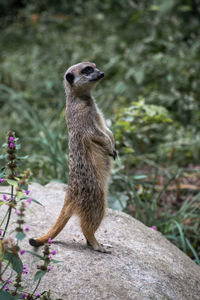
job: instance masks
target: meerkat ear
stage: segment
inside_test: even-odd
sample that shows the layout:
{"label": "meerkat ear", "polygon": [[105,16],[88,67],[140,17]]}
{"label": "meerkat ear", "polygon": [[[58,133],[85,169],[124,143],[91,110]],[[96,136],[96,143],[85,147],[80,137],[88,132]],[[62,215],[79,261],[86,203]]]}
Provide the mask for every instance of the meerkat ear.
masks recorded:
{"label": "meerkat ear", "polygon": [[74,79],[74,75],[71,73],[67,73],[65,77],[67,81],[71,84],[73,83]]}

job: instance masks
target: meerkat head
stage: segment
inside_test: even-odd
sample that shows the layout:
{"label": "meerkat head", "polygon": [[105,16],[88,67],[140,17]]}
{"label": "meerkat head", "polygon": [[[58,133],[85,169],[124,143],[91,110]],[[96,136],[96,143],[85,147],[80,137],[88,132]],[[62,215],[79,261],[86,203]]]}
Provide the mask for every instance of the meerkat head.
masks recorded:
{"label": "meerkat head", "polygon": [[67,92],[72,90],[75,94],[80,95],[86,95],[90,94],[91,89],[95,87],[99,80],[104,77],[104,73],[97,69],[95,64],[90,62],[84,62],[77,64],[70,67],[66,72],[64,76],[64,84]]}

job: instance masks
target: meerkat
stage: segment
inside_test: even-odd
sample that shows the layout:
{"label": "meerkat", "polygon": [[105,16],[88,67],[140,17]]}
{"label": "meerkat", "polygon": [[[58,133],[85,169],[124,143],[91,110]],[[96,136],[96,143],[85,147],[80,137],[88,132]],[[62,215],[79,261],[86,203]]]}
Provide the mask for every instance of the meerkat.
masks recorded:
{"label": "meerkat", "polygon": [[37,247],[43,244],[49,240],[55,238],[65,226],[67,222],[73,214],[78,215],[83,233],[87,241],[87,245],[92,247],[94,250],[102,252],[110,252],[106,247],[98,242],[94,235],[100,224],[105,214],[107,193],[108,180],[111,167],[111,157],[115,159],[117,154],[113,135],[106,125],[104,118],[91,94],[92,90],[100,80],[104,77],[104,73],[99,70],[94,63],[87,62],[83,62],[72,66],[67,70],[64,76],[64,85],[67,96],[66,103],[66,121],[68,129],[69,149],[69,181],[63,207],[57,220],[48,232],[39,238],[29,240],[30,244]]}

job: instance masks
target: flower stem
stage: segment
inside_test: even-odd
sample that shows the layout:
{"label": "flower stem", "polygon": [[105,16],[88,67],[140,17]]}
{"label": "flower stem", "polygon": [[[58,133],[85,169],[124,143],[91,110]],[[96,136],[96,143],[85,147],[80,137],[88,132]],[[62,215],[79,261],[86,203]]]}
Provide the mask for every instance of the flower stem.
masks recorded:
{"label": "flower stem", "polygon": [[9,207],[0,225],[0,229],[5,220],[8,214],[9,210]]}
{"label": "flower stem", "polygon": [[6,267],[4,269],[1,273],[1,277],[3,275],[9,266],[11,261],[11,258],[7,263]]}
{"label": "flower stem", "polygon": [[37,283],[35,288],[32,293],[31,296],[33,296],[37,289],[41,281],[41,278],[40,278]]}
{"label": "flower stem", "polygon": [[[12,207],[9,207],[8,211],[8,215],[6,225],[4,230],[3,237],[3,239],[5,235],[9,224],[10,218],[11,217]],[[11,189],[11,197],[13,197],[14,187],[12,184]]]}
{"label": "flower stem", "polygon": [[8,210],[8,215],[6,225],[4,230],[3,237],[5,236],[9,223],[11,215],[12,208],[10,206]]}

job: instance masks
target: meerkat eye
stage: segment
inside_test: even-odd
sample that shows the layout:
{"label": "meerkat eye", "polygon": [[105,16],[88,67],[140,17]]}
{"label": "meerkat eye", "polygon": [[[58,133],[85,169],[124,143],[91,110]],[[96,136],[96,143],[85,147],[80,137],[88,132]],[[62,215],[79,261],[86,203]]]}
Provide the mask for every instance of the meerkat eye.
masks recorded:
{"label": "meerkat eye", "polygon": [[81,72],[83,74],[89,75],[90,74],[94,72],[94,69],[92,67],[88,66],[84,68]]}

